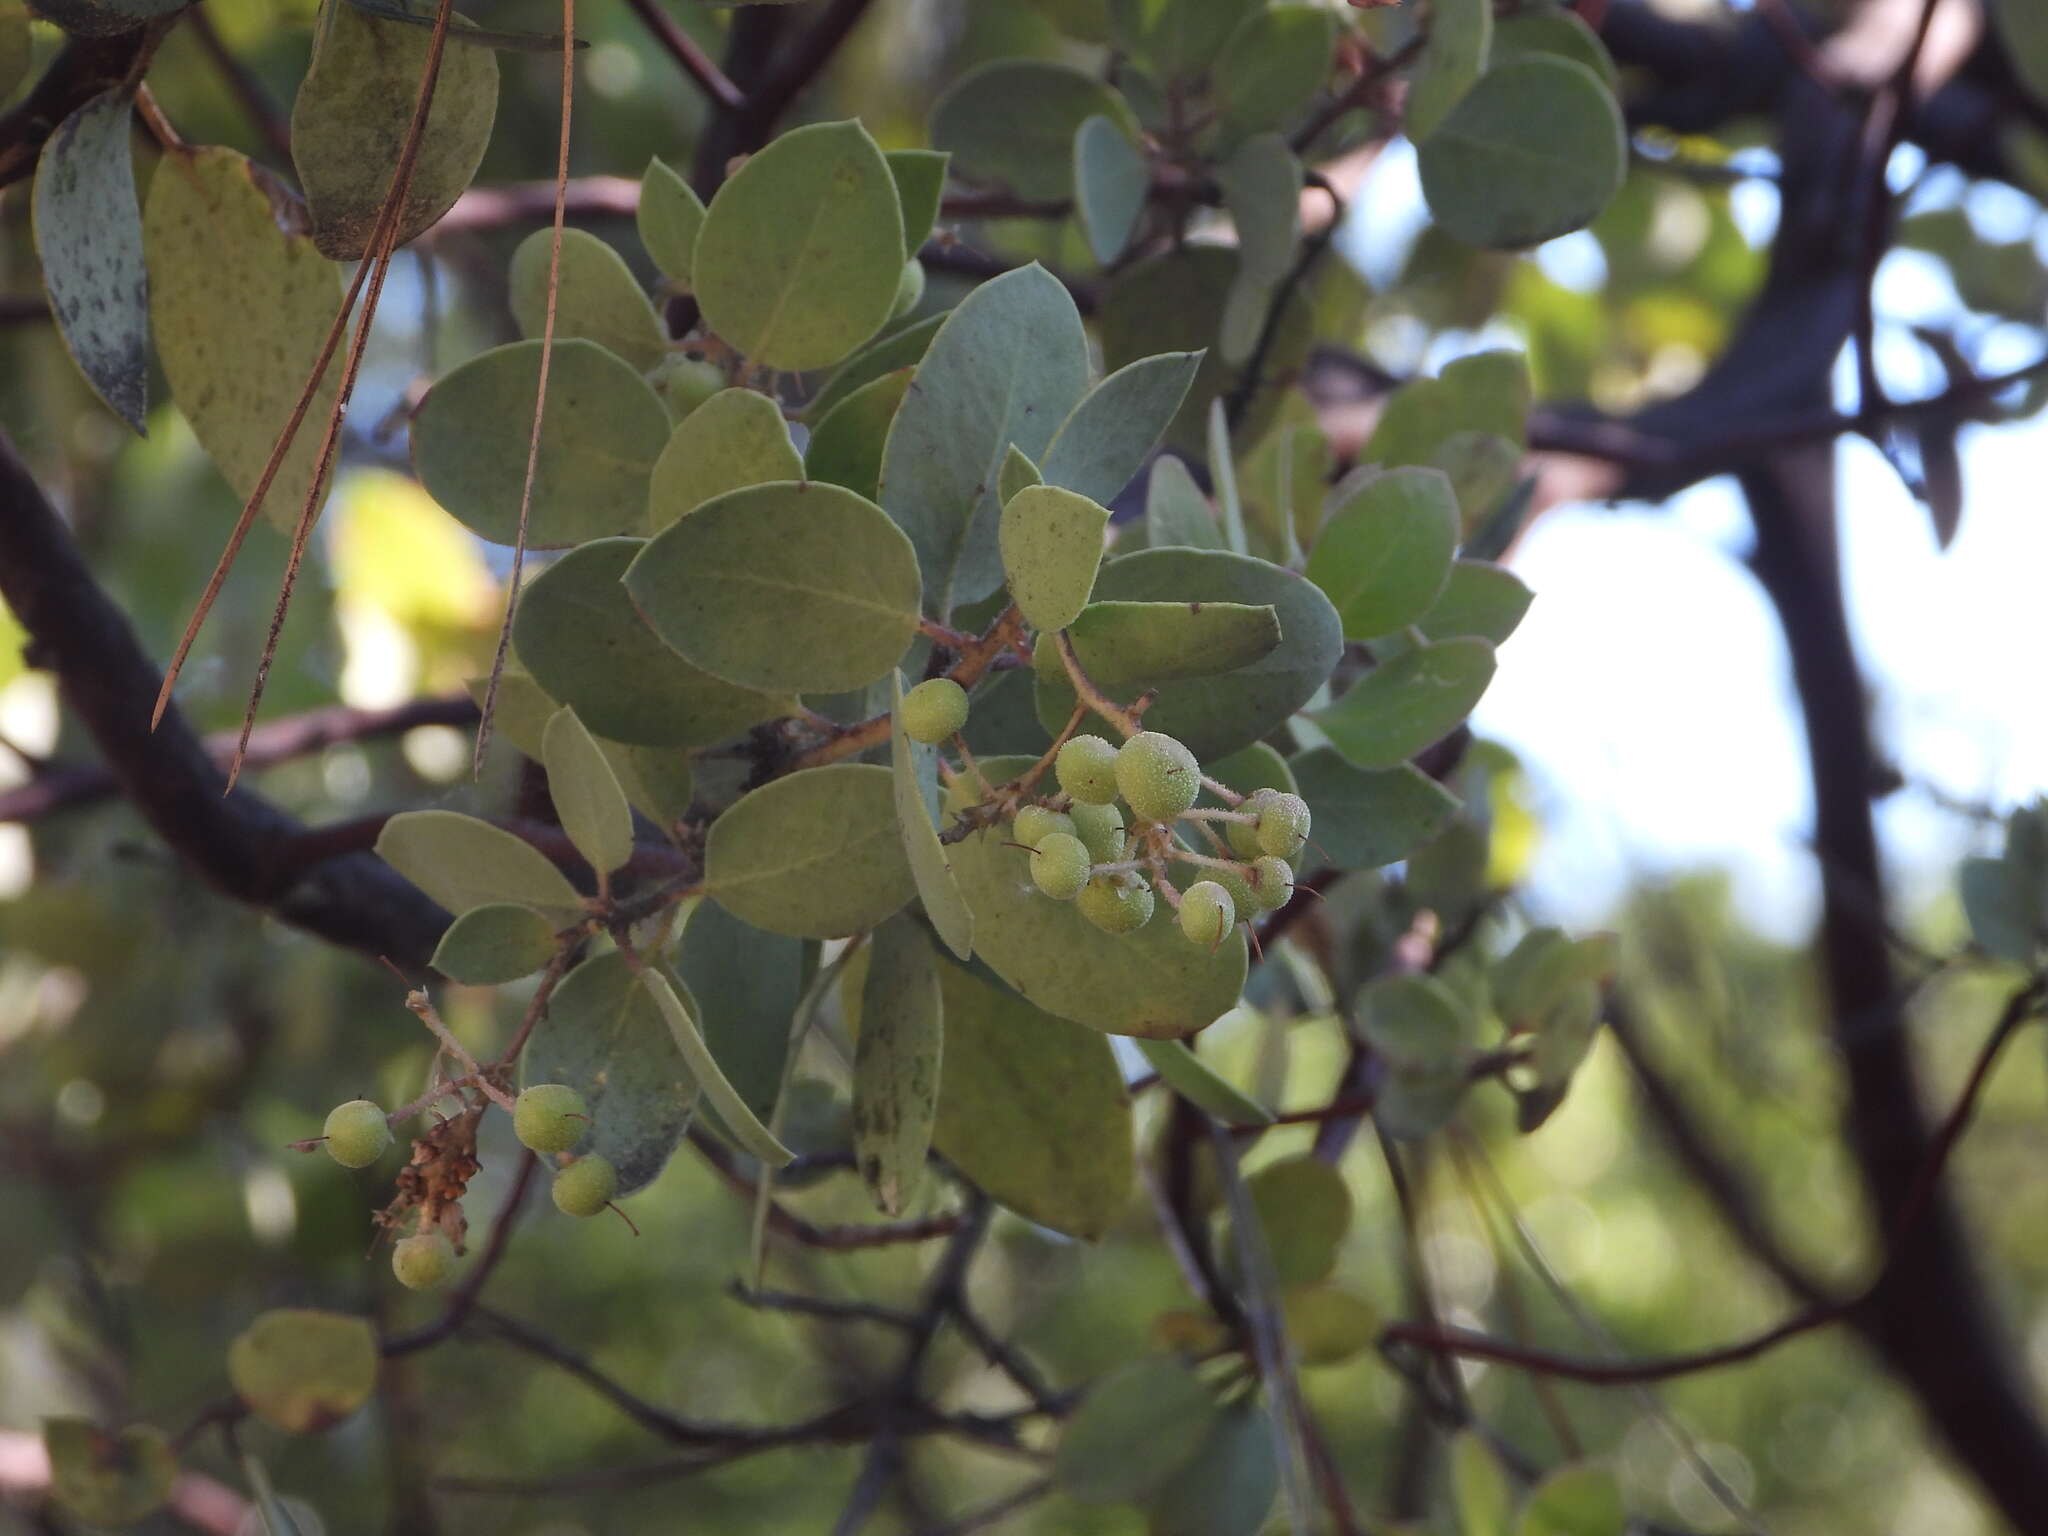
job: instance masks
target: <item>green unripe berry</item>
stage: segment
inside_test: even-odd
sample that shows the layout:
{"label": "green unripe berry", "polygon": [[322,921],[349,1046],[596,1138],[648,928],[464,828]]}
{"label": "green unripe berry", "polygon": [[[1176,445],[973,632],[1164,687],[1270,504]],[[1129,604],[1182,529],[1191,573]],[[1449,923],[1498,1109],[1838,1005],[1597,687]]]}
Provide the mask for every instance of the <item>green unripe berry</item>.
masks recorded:
{"label": "green unripe berry", "polygon": [[1056,900],[1067,901],[1075,899],[1088,883],[1091,860],[1087,848],[1072,833],[1052,832],[1044,836],[1031,854],[1030,863],[1032,878],[1042,892]]}
{"label": "green unripe berry", "polygon": [[1262,910],[1275,910],[1286,904],[1293,894],[1294,882],[1293,871],[1284,859],[1268,855],[1260,858],[1254,863],[1249,884],[1254,904]]}
{"label": "green unripe berry", "polygon": [[1122,813],[1116,805],[1076,803],[1069,813],[1073,832],[1084,844],[1095,863],[1117,862],[1123,854],[1125,829]]}
{"label": "green unripe berry", "polygon": [[1129,933],[1144,926],[1152,917],[1155,906],[1154,892],[1147,884],[1134,880],[1126,885],[1123,877],[1107,876],[1089,880],[1076,901],[1081,915],[1100,929],[1113,934]]}
{"label": "green unripe berry", "polygon": [[944,742],[965,727],[969,713],[969,701],[965,690],[950,678],[938,677],[921,682],[902,697],[900,716],[906,733],[914,740],[928,744]]}
{"label": "green unripe berry", "polygon": [[555,1177],[551,1192],[556,1207],[566,1214],[577,1217],[590,1217],[602,1212],[610,1203],[617,1189],[617,1176],[613,1163],[601,1156],[591,1154],[577,1159],[563,1168]]}
{"label": "green unripe berry", "polygon": [[1012,826],[1012,840],[1034,849],[1044,837],[1053,833],[1076,834],[1076,823],[1067,815],[1042,806],[1028,805],[1018,810]]}
{"label": "green unripe berry", "polygon": [[1222,887],[1232,900],[1234,911],[1240,914],[1247,913],[1257,908],[1257,901],[1251,885],[1248,873],[1242,865],[1212,869],[1206,878]]}
{"label": "green unripe berry", "polygon": [[586,1101],[576,1090],[564,1084],[546,1083],[529,1086],[514,1101],[513,1118],[515,1136],[526,1147],[540,1154],[562,1153],[572,1149],[590,1126]]}
{"label": "green unripe berry", "polygon": [[906,262],[899,278],[899,285],[891,313],[891,319],[901,318],[914,310],[923,297],[926,286],[926,274],[921,262],[914,256]]}
{"label": "green unripe berry", "polygon": [[1147,731],[1130,738],[1117,753],[1115,768],[1116,785],[1138,821],[1170,822],[1193,806],[1202,786],[1199,762],[1181,742],[1162,733]]}
{"label": "green unripe berry", "polygon": [[1071,738],[1061,746],[1055,762],[1055,773],[1060,786],[1077,804],[1108,804],[1115,800],[1119,789],[1116,774],[1117,748],[1101,737],[1082,735]]}
{"label": "green unripe berry", "polygon": [[679,423],[713,396],[728,387],[723,370],[706,361],[672,355],[656,366],[650,380],[657,393],[664,399],[672,421]]}
{"label": "green unripe berry", "polygon": [[[1257,824],[1254,820],[1225,822],[1224,829],[1227,845],[1238,858],[1248,861],[1256,859],[1261,853],[1257,838]],[[1239,813],[1255,817],[1266,802],[1278,792],[1268,789],[1260,789],[1249,796],[1236,808]]]}
{"label": "green unripe berry", "polygon": [[439,1231],[421,1233],[402,1239],[395,1244],[392,1255],[392,1266],[395,1277],[410,1290],[425,1290],[436,1288],[447,1280],[455,1265],[455,1254],[449,1239]]}
{"label": "green unripe berry", "polygon": [[327,1115],[323,1130],[325,1151],[339,1164],[352,1169],[365,1167],[376,1160],[392,1142],[392,1135],[385,1114],[377,1104],[364,1098],[339,1104]]}
{"label": "green unripe berry", "polygon": [[1311,817],[1307,803],[1298,796],[1285,793],[1274,793],[1260,806],[1256,831],[1258,846],[1262,853],[1281,858],[1291,858],[1300,851],[1309,834]]}
{"label": "green unripe berry", "polygon": [[1236,910],[1231,893],[1216,881],[1204,880],[1191,885],[1182,895],[1178,914],[1181,930],[1191,941],[1212,947],[1221,943],[1235,926]]}

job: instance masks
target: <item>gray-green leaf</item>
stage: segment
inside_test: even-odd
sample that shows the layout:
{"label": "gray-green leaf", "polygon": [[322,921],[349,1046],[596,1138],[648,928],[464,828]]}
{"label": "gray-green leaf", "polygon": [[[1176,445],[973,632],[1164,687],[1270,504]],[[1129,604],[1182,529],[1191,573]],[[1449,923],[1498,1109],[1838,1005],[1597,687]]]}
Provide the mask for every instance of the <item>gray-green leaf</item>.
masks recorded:
{"label": "gray-green leaf", "polygon": [[1447,477],[1437,470],[1405,468],[1378,475],[1362,483],[1329,518],[1318,534],[1308,562],[1308,577],[1328,594],[1341,617],[1347,639],[1368,640],[1405,628],[1427,615],[1448,581],[1459,534],[1459,512]]}
{"label": "gray-green leaf", "polygon": [[[571,228],[563,230],[555,309],[556,340],[581,338],[596,342],[643,374],[668,354],[667,336],[660,318],[621,256],[607,243],[587,231]],[[553,247],[553,230],[544,228],[530,233],[515,250],[508,273],[509,302],[522,336],[530,340],[543,336]]]}
{"label": "gray-green leaf", "polygon": [[657,534],[704,503],[729,491],[775,481],[803,480],[805,462],[796,450],[778,404],[769,396],[753,389],[733,388],[720,391],[677,424],[653,469],[649,487],[649,530]]}
{"label": "gray-green leaf", "polygon": [[33,190],[34,236],[50,308],[68,352],[95,393],[139,434],[145,431],[148,360],[149,304],[142,229],[130,153],[132,95],[117,88],[90,99],[57,126],[43,146]]}
{"label": "gray-green leaf", "polygon": [[777,482],[731,491],[694,509],[647,544],[625,575],[625,587],[658,636],[693,665],[743,688],[825,693],[850,691],[880,679],[898,662],[918,627],[920,587],[916,556],[910,541],[877,505],[841,487],[812,482]]}
{"label": "gray-green leaf", "polygon": [[431,960],[432,967],[455,982],[475,986],[503,984],[532,974],[547,965],[557,947],[555,925],[532,908],[514,903],[497,902],[475,907],[458,917],[443,935]]}
{"label": "gray-green leaf", "polygon": [[598,873],[606,875],[624,866],[633,854],[632,811],[616,774],[599,745],[571,708],[562,708],[549,722],[544,732],[543,755],[550,799],[571,842]]}
{"label": "gray-green leaf", "polygon": [[1019,490],[1003,509],[1000,525],[1000,547],[1007,583],[1017,606],[1029,623],[1042,630],[1059,630],[1072,623],[1086,605],[1102,555],[1108,510],[1084,495],[1051,485],[1038,485]]}
{"label": "gray-green leaf", "polygon": [[863,990],[859,1033],[853,1067],[852,1116],[857,1164],[873,1199],[887,1215],[902,1214],[921,1185],[939,1100],[943,1029],[937,961],[921,924],[901,913],[874,930]]}
{"label": "gray-green leaf", "polygon": [[441,810],[399,812],[385,822],[374,851],[455,917],[486,904],[510,902],[525,905],[564,925],[582,916],[582,900],[563,874],[537,849],[511,833],[476,818]]}
{"label": "gray-green leaf", "polygon": [[1107,266],[1126,249],[1150,191],[1150,171],[1144,159],[1125,131],[1108,117],[1097,115],[1085,119],[1075,131],[1072,150],[1075,211],[1096,261]]}
{"label": "gray-green leaf", "polygon": [[1451,733],[1478,702],[1495,670],[1494,647],[1480,638],[1464,637],[1420,645],[1374,668],[1331,707],[1312,716],[1339,752],[1360,768],[1391,768]]}
{"label": "gray-green leaf", "polygon": [[802,937],[840,937],[871,928],[901,908],[916,890],[897,827],[891,771],[866,764],[834,764],[795,772],[749,792],[714,822],[705,845],[706,893],[744,921],[773,932]]}

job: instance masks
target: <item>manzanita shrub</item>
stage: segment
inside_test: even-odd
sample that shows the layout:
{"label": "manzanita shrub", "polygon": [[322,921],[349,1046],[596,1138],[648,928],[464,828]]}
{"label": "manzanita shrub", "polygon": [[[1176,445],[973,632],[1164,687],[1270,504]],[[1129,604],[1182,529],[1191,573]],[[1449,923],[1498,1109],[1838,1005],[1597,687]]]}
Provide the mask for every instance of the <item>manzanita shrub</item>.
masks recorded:
{"label": "manzanita shrub", "polygon": [[[1355,300],[1328,248],[1336,195],[1317,170],[1390,121],[1402,85],[1428,207],[1444,235],[1473,247],[1518,249],[1586,225],[1621,185],[1626,151],[1611,62],[1569,10],[1451,0],[1390,15],[1266,0],[1062,0],[1077,63],[1001,60],[958,79],[931,112],[928,146],[883,149],[860,121],[815,121],[771,135],[700,188],[658,159],[640,181],[635,252],[573,227],[531,233],[503,275],[519,337],[447,367],[410,412],[410,464],[432,499],[481,540],[535,551],[501,674],[475,680],[496,737],[540,766],[563,842],[439,808],[393,815],[376,850],[453,918],[432,964],[449,983],[524,986],[525,1013],[501,1057],[479,1062],[454,1044],[425,987],[410,1000],[455,1064],[398,1114],[352,1099],[312,1139],[348,1168],[376,1165],[395,1126],[410,1149],[378,1224],[407,1287],[460,1286],[477,1249],[464,1203],[485,1115],[507,1112],[571,1216],[626,1209],[690,1134],[769,1211],[790,1162],[861,1180],[887,1218],[946,1212],[983,1197],[1058,1233],[1095,1240],[1124,1220],[1137,1182],[1133,1086],[1176,1098],[1206,1171],[1167,1200],[1206,1294],[1160,1323],[1161,1352],[1085,1388],[1057,1438],[1053,1473],[1073,1498],[1141,1504],[1157,1530],[1223,1536],[1260,1530],[1302,1451],[1289,1365],[1349,1360],[1373,1342],[1367,1304],[1329,1282],[1351,1197],[1329,1161],[1301,1155],[1238,1176],[1232,1149],[1284,1111],[1202,1052],[1205,1030],[1282,1036],[1297,1017],[1340,1021],[1350,1055],[1315,1109],[1409,1140],[1437,1134],[1471,1092],[1508,1092],[1532,1132],[1560,1102],[1599,1022],[1612,940],[1489,923],[1484,754],[1462,732],[1532,596],[1496,559],[1520,523],[1528,372],[1514,352],[1481,352],[1399,389],[1345,476],[1295,381],[1328,310]],[[74,109],[44,147],[33,212],[53,309],[76,364],[114,412],[141,427],[150,359],[228,483],[291,529],[318,504],[351,367],[344,279],[430,229],[467,189],[492,137],[499,47],[554,47],[370,0],[325,0],[291,122],[296,189],[234,150],[165,139],[138,202],[130,132],[139,72]],[[366,1325],[312,1311],[257,1319],[227,1366],[246,1409],[301,1433],[353,1412],[372,1392],[379,1346]],[[163,1443],[53,1423],[59,1490],[85,1518],[110,1523],[148,1512],[170,1486]],[[926,263],[950,274],[951,196],[997,213],[1053,209],[1047,264],[1002,265],[935,311]],[[1536,1490],[1521,1529],[1620,1530],[1613,1482],[1584,1466]],[[1454,1457],[1467,1530],[1507,1531],[1517,1495],[1481,1443]],[[83,38],[175,24],[155,0],[69,0],[37,9]],[[814,1035],[847,1058],[839,1079],[804,1067]],[[1327,897],[1322,943],[1296,945],[1289,929]]]}

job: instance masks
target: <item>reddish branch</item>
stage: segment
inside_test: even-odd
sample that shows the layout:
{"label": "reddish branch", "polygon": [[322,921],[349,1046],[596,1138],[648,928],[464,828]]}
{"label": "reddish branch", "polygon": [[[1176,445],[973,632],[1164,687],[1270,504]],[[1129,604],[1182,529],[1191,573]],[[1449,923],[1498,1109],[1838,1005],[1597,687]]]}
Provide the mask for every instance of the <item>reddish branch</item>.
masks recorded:
{"label": "reddish branch", "polygon": [[[384,738],[429,725],[467,726],[477,720],[477,707],[466,696],[430,697],[390,708],[369,710],[340,706],[318,709],[260,726],[252,732],[244,766],[261,768],[312,755],[332,746]],[[57,765],[39,771],[28,784],[0,793],[0,822],[24,822],[96,802],[121,793],[121,784],[105,764]],[[224,769],[234,750],[239,732],[215,732],[204,739],[205,752]]]}

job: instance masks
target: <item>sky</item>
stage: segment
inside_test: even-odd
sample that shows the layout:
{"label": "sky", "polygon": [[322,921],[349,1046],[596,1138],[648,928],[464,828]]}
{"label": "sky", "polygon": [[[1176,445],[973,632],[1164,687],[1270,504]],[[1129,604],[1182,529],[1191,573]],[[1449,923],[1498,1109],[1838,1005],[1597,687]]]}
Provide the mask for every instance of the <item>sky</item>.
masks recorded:
{"label": "sky", "polygon": [[[1774,617],[1744,562],[1751,541],[1746,511],[1730,480],[1706,482],[1661,505],[1560,505],[1541,516],[1510,560],[1537,595],[1527,619],[1500,652],[1499,671],[1472,724],[1521,754],[1547,831],[1527,891],[1534,908],[1571,925],[1601,922],[1630,883],[1705,867],[1728,872],[1740,911],[1761,932],[1790,942],[1805,938],[1818,912],[1818,881],[1809,846],[1812,806],[1788,658]],[[1878,805],[1879,830],[1906,915],[1943,899],[1956,857],[1995,844],[1996,832],[1944,802],[2009,806],[2048,791],[2048,709],[2043,709],[2042,572],[2048,572],[2048,508],[2041,491],[2048,422],[1969,430],[1960,444],[1966,495],[1961,533],[1947,551],[1937,550],[1928,518],[1870,443],[1846,438],[1837,449],[1845,583],[1879,739],[1910,785]],[[1896,252],[1879,272],[1880,366],[1888,389],[1903,398],[1939,388],[1904,325],[1953,316],[1958,301],[1932,258]],[[1410,150],[1396,145],[1355,200],[1342,247],[1370,278],[1390,278],[1424,216]],[[1961,200],[1983,232],[2005,239],[2033,228],[2034,204],[2003,189],[1970,189],[1935,176],[1915,200]],[[1558,281],[1597,281],[1597,245],[1577,234],[1533,254]],[[1774,190],[1757,181],[1739,188],[1733,213],[1753,242],[1767,240],[1776,218]],[[1985,335],[1979,364],[1994,369],[2030,362],[2039,340],[2013,327]],[[1430,368],[1487,340],[1451,338],[1423,360]],[[1894,173],[1900,185],[1921,169],[1905,151]],[[1853,371],[1844,357],[1844,403],[1853,402]]]}

